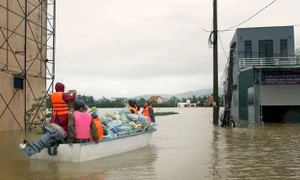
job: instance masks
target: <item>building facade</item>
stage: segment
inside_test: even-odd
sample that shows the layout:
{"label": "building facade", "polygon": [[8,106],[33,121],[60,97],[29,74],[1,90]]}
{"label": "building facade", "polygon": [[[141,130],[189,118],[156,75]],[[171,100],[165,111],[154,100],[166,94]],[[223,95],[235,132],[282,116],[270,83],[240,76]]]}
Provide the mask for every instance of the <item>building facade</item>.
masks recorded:
{"label": "building facade", "polygon": [[[7,0],[2,0],[0,3],[0,75],[1,82],[0,91],[0,131],[26,129],[26,123],[32,122],[31,118],[26,116],[34,103],[37,101],[34,100],[45,95],[46,89],[47,74],[52,73],[52,69],[47,69],[47,63],[52,60],[47,54],[53,43],[50,47],[48,43],[49,32],[47,26],[47,17],[52,13],[47,11],[47,0],[38,1],[40,0],[21,0],[17,1]],[[50,49],[51,52],[55,50]]]}
{"label": "building facade", "polygon": [[151,96],[149,100],[152,101],[154,101],[158,104],[162,104],[164,101],[162,97],[160,96]]}
{"label": "building facade", "polygon": [[268,27],[246,28],[237,29],[231,42],[230,46],[231,48],[228,66],[228,73],[227,78],[224,84],[225,94],[225,103],[226,109],[234,119],[243,120],[254,123],[258,123],[275,119],[272,113],[276,108],[285,109],[298,106],[300,105],[300,98],[297,94],[300,90],[300,66],[295,55],[294,36],[294,30],[293,26],[285,26],[281,27]]}

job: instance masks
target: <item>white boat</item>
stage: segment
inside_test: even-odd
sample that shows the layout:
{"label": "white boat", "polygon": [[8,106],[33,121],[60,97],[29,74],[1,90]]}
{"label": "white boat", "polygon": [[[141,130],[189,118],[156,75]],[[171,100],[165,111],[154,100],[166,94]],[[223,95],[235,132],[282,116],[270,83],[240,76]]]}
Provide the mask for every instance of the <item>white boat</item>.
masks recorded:
{"label": "white boat", "polygon": [[57,149],[57,156],[50,156],[48,153],[48,149],[44,149],[40,152],[30,157],[33,159],[38,159],[56,161],[67,161],[77,163],[88,161],[125,152],[138,149],[146,146],[150,144],[150,142],[152,135],[155,130],[147,130],[149,131],[139,132],[135,133],[114,138],[109,139],[105,139],[101,141],[97,144],[93,142],[83,143],[84,144],[77,143],[70,146],[67,144],[60,144]]}

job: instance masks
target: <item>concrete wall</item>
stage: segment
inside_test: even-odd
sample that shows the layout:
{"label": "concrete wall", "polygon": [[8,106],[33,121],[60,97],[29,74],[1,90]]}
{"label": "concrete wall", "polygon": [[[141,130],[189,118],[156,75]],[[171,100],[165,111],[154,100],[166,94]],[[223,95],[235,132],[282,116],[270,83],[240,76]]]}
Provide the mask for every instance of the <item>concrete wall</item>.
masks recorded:
{"label": "concrete wall", "polygon": [[295,52],[294,41],[294,30],[293,26],[285,26],[281,27],[274,27],[252,28],[243,28],[237,29],[237,35],[235,39],[238,45],[238,56],[239,58],[243,58],[245,57],[244,50],[245,52],[244,41],[248,41],[248,40],[252,42],[252,58],[258,58],[259,56],[259,40],[273,40],[273,52],[274,56],[279,55],[280,55],[280,41],[281,39],[285,39],[287,40],[288,54],[290,56],[294,56]]}
{"label": "concrete wall", "polygon": [[300,98],[299,94],[300,90],[300,86],[297,84],[288,84],[286,85],[262,85],[261,91],[262,105],[268,105],[287,106],[291,106],[295,105],[299,106],[300,104]]}
{"label": "concrete wall", "polygon": [[[27,33],[25,33],[25,23],[24,18],[25,0],[19,0],[19,4],[17,0],[2,0],[0,3],[0,26],[2,33],[0,33],[0,77],[1,81],[0,92],[0,131],[15,130],[24,129],[24,116],[25,110],[24,103],[26,99],[27,105],[27,110],[30,109],[35,97],[39,97],[44,96],[42,92],[46,90],[46,82],[45,78],[46,74],[45,68],[46,50],[45,44],[47,39],[46,24],[47,24],[45,12],[46,3],[39,4],[39,0],[29,0],[27,5],[29,14],[28,16]],[[27,84],[27,91],[26,96],[24,89],[15,89],[13,86],[13,80],[14,76],[24,77],[25,58],[24,47],[27,42],[26,48],[27,56],[26,55],[27,76],[27,80],[22,82]],[[6,108],[6,103],[10,103],[9,107],[11,109]]]}
{"label": "concrete wall", "polygon": [[231,115],[234,117],[239,117],[239,102],[238,100],[239,94],[238,90],[234,90],[232,95],[231,108]]}

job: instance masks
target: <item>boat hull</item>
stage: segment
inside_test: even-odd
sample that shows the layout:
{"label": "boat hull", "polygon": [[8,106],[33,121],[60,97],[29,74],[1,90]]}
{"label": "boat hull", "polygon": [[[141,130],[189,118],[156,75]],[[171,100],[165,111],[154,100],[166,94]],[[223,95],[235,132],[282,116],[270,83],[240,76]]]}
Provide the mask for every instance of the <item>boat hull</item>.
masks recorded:
{"label": "boat hull", "polygon": [[69,146],[68,144],[60,144],[57,149],[58,152],[56,156],[50,156],[48,153],[48,149],[44,149],[39,153],[30,157],[33,159],[38,159],[56,161],[67,161],[77,163],[83,162],[100,158],[126,152],[144,147],[150,144],[151,137],[154,131],[146,131],[141,133],[128,135],[116,138],[110,139],[106,139],[102,141],[97,144],[92,142],[81,144],[73,144],[73,146]]}

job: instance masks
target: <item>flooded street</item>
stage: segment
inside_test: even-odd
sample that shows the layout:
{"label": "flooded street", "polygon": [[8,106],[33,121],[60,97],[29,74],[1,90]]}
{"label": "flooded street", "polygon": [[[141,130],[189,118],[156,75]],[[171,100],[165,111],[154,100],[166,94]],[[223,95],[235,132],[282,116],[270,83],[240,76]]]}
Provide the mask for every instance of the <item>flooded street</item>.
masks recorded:
{"label": "flooded street", "polygon": [[[187,179],[191,180],[210,179],[300,179],[300,124],[266,124],[264,128],[256,129],[237,128],[233,129],[225,129],[212,126],[212,108],[179,108],[169,109],[159,108],[155,111],[165,111],[169,110],[179,112],[179,115],[161,116],[157,117],[158,131],[153,134],[151,145],[141,149],[117,155],[87,162],[79,164],[62,162],[53,162],[38,160],[31,160],[18,151],[18,145],[25,138],[32,141],[40,136],[33,133],[26,133],[18,131],[0,133],[0,145],[1,149],[0,158],[0,175],[1,179],[75,179],[124,180],[183,180]],[[102,113],[114,111],[112,109],[99,109]]]}

